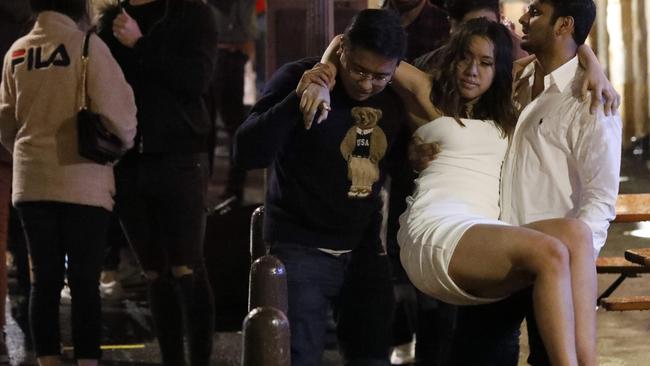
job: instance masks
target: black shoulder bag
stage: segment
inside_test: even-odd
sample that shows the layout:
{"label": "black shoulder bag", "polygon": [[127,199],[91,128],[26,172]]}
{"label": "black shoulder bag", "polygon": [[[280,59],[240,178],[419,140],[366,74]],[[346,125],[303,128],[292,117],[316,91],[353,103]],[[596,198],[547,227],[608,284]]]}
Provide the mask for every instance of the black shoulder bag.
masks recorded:
{"label": "black shoulder bag", "polygon": [[77,115],[78,145],[79,155],[100,164],[109,164],[114,162],[122,156],[124,152],[122,141],[116,136],[106,129],[101,120],[100,115],[89,110],[89,99],[86,92],[89,39],[91,34],[89,31],[84,38],[82,58],[82,74],[81,97],[82,105]]}

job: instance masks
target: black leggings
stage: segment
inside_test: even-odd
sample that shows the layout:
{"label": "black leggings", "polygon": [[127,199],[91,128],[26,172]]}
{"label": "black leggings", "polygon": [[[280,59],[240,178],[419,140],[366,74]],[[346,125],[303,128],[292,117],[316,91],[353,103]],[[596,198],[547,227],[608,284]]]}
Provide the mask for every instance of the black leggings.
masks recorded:
{"label": "black leggings", "polygon": [[60,336],[59,315],[60,293],[64,283],[66,254],[68,258],[67,275],[72,297],[71,315],[74,351],[76,359],[99,359],[101,355],[100,347],[101,327],[101,306],[98,288],[104,253],[109,217],[109,212],[103,208],[65,203],[39,201],[18,203],[17,208],[24,226],[29,252],[32,262],[32,283],[30,303],[30,322],[35,352],[38,357],[60,354]]}

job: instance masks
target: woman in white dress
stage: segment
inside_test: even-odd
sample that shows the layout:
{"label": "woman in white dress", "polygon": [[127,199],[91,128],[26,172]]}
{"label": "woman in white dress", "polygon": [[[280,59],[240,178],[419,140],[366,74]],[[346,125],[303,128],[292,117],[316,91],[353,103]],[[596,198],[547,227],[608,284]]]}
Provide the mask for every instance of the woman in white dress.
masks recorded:
{"label": "woman in white dress", "polygon": [[[480,18],[469,22],[453,35],[443,54],[437,75],[428,75],[405,63],[399,65],[393,78],[393,85],[403,98],[412,120],[418,127],[414,136],[425,142],[437,142],[440,146],[440,153],[419,176],[413,196],[409,198],[407,209],[401,217],[398,238],[401,248],[401,261],[414,285],[430,296],[455,304],[477,304],[494,302],[532,285],[535,314],[543,341],[553,365],[595,365],[596,317],[595,313],[596,283],[591,232],[584,223],[576,219],[555,219],[541,221],[518,227],[499,221],[499,187],[501,166],[516,119],[511,103],[512,77],[511,41],[507,28]],[[305,91],[301,105],[305,112],[323,99],[323,91],[310,93]],[[334,41],[322,59],[329,61],[339,42]]]}

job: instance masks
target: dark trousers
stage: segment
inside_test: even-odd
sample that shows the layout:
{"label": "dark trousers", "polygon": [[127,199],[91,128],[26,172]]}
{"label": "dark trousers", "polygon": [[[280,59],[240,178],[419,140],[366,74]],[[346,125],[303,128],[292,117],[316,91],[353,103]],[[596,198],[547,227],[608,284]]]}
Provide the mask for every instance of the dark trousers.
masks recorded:
{"label": "dark trousers", "polygon": [[56,202],[24,202],[17,205],[26,235],[28,247],[32,262],[32,284],[30,306],[30,321],[35,351],[37,356],[60,355],[60,337],[59,314],[60,292],[63,287],[65,274],[65,256],[69,257],[67,275],[72,297],[71,304],[72,335],[76,359],[96,359],[100,358],[101,314],[101,307],[98,287],[108,226],[109,212],[103,208]]}
{"label": "dark trousers", "polygon": [[127,247],[126,239],[121,226],[119,218],[116,214],[111,214],[108,232],[108,237],[103,268],[104,271],[117,271],[120,263],[120,253],[121,249]]}
{"label": "dark trousers", "polygon": [[498,302],[492,304],[473,306],[458,306],[457,326],[452,349],[452,366],[514,366],[518,365],[520,327],[525,317],[527,321],[530,354],[528,358],[528,363],[534,366],[546,366],[550,365],[547,355],[537,328],[532,306],[532,289],[526,289]]}
{"label": "dark trousers", "polygon": [[[207,100],[207,104],[211,114],[212,121],[216,121],[218,113],[220,114],[227,134],[232,142],[236,130],[243,123],[245,116],[245,111],[243,103],[244,89],[244,68],[248,59],[247,55],[240,51],[232,51],[219,48],[217,65]],[[242,197],[246,176],[246,170],[236,166],[231,158],[225,191],[225,195],[234,195],[240,198]],[[232,150],[230,156],[232,157]]]}
{"label": "dark trousers", "polygon": [[295,244],[277,243],[271,246],[271,252],[285,264],[288,282],[288,316],[291,327],[291,357],[293,366],[305,366],[320,365],[324,348],[329,309],[334,310],[340,349],[347,365],[389,365],[390,333],[394,302],[388,258],[377,249],[360,248],[351,253],[336,256],[325,253],[317,249]]}
{"label": "dark trousers", "polygon": [[[212,348],[212,336],[214,328],[214,299],[207,276],[203,253],[203,244],[206,217],[205,202],[207,174],[207,154],[188,154],[170,155],[164,154],[138,155],[134,154],[124,159],[117,167],[116,174],[118,197],[118,214],[124,225],[128,238],[143,269],[157,274],[156,278],[148,277],[149,297],[156,334],[160,345],[163,364],[169,366],[181,366],[185,364],[183,336],[183,328],[187,329],[191,366],[208,365]],[[193,270],[192,274],[173,279],[171,267],[186,266]]]}
{"label": "dark trousers", "polygon": [[416,338],[417,339],[415,352],[416,366],[445,366],[450,365],[450,354],[456,325],[457,311],[457,306],[445,303],[428,296],[416,289],[417,303],[417,322],[415,326]]}

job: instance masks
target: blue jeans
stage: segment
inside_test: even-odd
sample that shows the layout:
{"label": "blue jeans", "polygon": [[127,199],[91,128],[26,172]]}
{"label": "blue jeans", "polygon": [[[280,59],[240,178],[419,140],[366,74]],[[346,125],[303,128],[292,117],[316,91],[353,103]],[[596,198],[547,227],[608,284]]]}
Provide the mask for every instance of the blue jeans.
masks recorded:
{"label": "blue jeans", "polygon": [[313,248],[297,244],[275,243],[271,248],[271,252],[285,264],[288,282],[288,316],[291,327],[291,348],[292,366],[309,366],[320,365],[325,343],[326,330],[330,306],[334,311],[340,350],[346,365],[388,366],[394,301],[389,260],[379,249],[358,248],[351,252],[337,257]]}
{"label": "blue jeans", "polygon": [[16,204],[25,232],[32,265],[32,284],[30,297],[30,321],[35,351],[38,357],[60,354],[60,338],[59,313],[60,293],[64,283],[66,254],[68,258],[67,275],[72,297],[71,308],[72,331],[75,356],[78,359],[98,359],[101,355],[100,347],[101,325],[101,306],[99,292],[99,280],[103,259],[110,213],[103,208],[66,203],[39,201],[37,202],[20,202]]}

